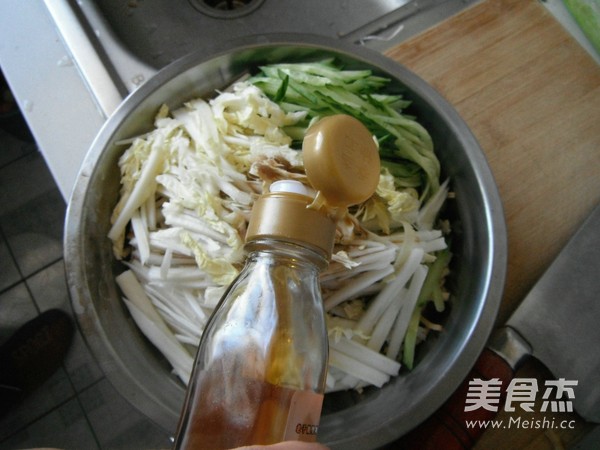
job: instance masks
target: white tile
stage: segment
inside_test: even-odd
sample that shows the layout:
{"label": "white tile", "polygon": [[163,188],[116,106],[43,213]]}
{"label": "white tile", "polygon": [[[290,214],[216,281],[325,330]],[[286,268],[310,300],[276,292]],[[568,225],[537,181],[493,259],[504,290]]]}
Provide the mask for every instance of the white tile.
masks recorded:
{"label": "white tile", "polygon": [[71,314],[71,309],[65,274],[64,263],[61,259],[32,276],[27,279],[26,283],[32,294],[35,302],[41,311],[43,311],[54,308],[60,309]]}
{"label": "white tile", "polygon": [[16,448],[36,448],[45,447],[65,449],[85,449],[93,450],[99,448],[89,425],[77,400],[73,399],[65,403],[25,428],[18,431],[0,444],[0,450],[12,450]]}
{"label": "white tile", "polygon": [[20,280],[20,274],[6,243],[3,239],[0,242],[0,291],[1,291],[16,283]]}
{"label": "white tile", "polygon": [[0,225],[7,243],[23,276],[28,276],[40,269],[62,258],[63,250],[63,228],[66,206],[58,189],[53,188],[30,199],[10,212],[0,215]]}
{"label": "white tile", "polygon": [[79,395],[81,403],[102,448],[134,450],[165,449],[171,448],[170,435],[152,422],[145,416],[127,402],[115,389],[107,379],[103,380]]}
{"label": "white tile", "polygon": [[21,283],[9,289],[0,294],[0,344],[3,343],[23,325],[28,321],[36,317],[38,312],[30,295],[24,283]]}
{"label": "white tile", "polygon": [[42,194],[48,191],[57,188],[47,166],[39,152],[34,153],[30,153],[8,165],[0,168],[0,214],[4,214],[10,212]]}
{"label": "white tile", "polygon": [[36,145],[32,142],[23,141],[4,130],[0,128],[0,168],[14,161],[27,154],[37,151]]}
{"label": "white tile", "polygon": [[71,315],[75,329],[73,341],[64,362],[64,366],[76,391],[79,392],[101,379],[103,375],[98,365],[87,347],[78,327],[71,307],[66,280],[63,259],[28,278],[26,282],[40,310],[44,311],[53,308],[61,309]]}
{"label": "white tile", "polygon": [[75,397],[75,393],[65,371],[61,368],[56,371],[53,376],[16,406],[6,415],[0,419],[0,441],[4,440],[15,433],[15,431],[30,425],[58,406]]}

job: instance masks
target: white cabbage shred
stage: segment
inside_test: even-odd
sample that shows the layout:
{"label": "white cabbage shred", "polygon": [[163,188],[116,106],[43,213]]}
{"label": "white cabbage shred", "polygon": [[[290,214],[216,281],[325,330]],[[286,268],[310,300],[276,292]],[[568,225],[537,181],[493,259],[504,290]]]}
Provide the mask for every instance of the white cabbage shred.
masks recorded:
{"label": "white cabbage shred", "polygon": [[[129,146],[120,159],[121,195],[113,214],[109,236],[113,243],[114,254],[129,268],[116,279],[125,297],[125,303],[140,328],[172,364],[174,371],[184,383],[188,383],[194,354],[204,326],[228,284],[235,278],[244,261],[243,239],[253,202],[275,179],[292,178],[306,182],[302,167],[302,153],[291,148],[291,138],[282,130],[305,118],[303,112],[287,113],[251,84],[239,82],[209,101],[197,99],[170,113],[164,106],[156,117],[154,130],[128,142]],[[339,236],[331,263],[321,278],[330,339],[330,364],[326,390],[359,389],[369,385],[382,386],[399,372],[403,355],[403,340],[411,325],[416,340],[424,338],[427,327],[419,323],[419,296],[436,253],[447,248],[442,232],[433,228],[435,217],[447,194],[448,187],[446,182],[428,204],[422,205],[417,192],[411,188],[396,188],[393,176],[383,168],[379,185],[373,197],[350,212],[338,225]]]}

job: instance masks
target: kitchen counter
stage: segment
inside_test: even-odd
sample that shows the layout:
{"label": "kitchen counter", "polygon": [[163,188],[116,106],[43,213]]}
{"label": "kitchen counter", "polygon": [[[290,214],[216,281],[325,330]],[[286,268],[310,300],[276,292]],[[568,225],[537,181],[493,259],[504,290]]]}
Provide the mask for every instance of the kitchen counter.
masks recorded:
{"label": "kitchen counter", "polygon": [[78,169],[88,148],[106,119],[88,90],[59,35],[42,1],[1,0],[0,5],[0,66],[32,131],[34,137],[64,198],[68,198],[75,181]]}
{"label": "kitchen counter", "polygon": [[[505,291],[497,322],[503,324],[579,225],[600,199],[600,67],[555,20],[541,4],[534,0],[486,0],[470,8],[432,29],[388,51],[387,56],[405,65],[428,82],[451,102],[476,136],[487,158],[498,185],[505,212],[508,232],[508,269]],[[551,440],[559,436],[564,444],[572,443],[590,427],[574,414],[561,413],[560,419],[576,419],[576,429],[550,431],[525,429],[491,430],[484,434],[478,448],[548,449],[553,448]],[[517,377],[553,378],[539,364],[531,363],[522,369]],[[499,420],[517,416],[512,414],[499,414]]]}

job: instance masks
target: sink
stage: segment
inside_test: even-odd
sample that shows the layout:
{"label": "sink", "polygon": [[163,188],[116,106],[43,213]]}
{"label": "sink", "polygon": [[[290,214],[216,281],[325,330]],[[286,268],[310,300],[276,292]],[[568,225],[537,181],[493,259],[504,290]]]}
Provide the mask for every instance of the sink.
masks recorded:
{"label": "sink", "polygon": [[237,38],[253,34],[272,33],[297,33],[321,35],[360,42],[363,38],[379,36],[381,42],[386,40],[379,35],[404,19],[438,9],[437,21],[443,16],[452,14],[473,2],[466,0],[154,0],[95,0],[98,10],[112,26],[115,33],[123,44],[146,63],[154,67],[161,67],[216,40]]}
{"label": "sink", "polygon": [[108,117],[126,96],[155,74],[157,70],[187,54],[210,47],[211,43],[228,39],[238,39],[251,35],[271,33],[296,33],[320,35],[349,41],[378,51],[382,51],[460,11],[479,0],[129,0],[43,0],[76,65],[103,115]]}
{"label": "sink", "polygon": [[249,35],[275,32],[316,34],[342,39],[351,35],[354,31],[374,22],[411,2],[410,0],[203,0],[95,0],[98,9],[112,26],[116,34],[123,44],[147,64],[159,68],[218,39],[234,39]]}

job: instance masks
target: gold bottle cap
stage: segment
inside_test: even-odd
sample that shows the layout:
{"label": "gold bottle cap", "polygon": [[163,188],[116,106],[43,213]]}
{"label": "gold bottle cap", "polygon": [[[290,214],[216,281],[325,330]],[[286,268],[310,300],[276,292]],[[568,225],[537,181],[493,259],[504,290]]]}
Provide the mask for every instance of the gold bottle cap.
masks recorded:
{"label": "gold bottle cap", "polygon": [[327,259],[331,256],[335,235],[336,224],[327,211],[323,209],[307,208],[314,201],[306,186],[297,181],[285,180],[285,190],[281,189],[282,185],[277,182],[273,183],[271,191],[261,196],[254,203],[246,237],[246,241],[262,238],[281,238],[287,241],[308,245],[314,249],[324,254]]}
{"label": "gold bottle cap", "polygon": [[368,129],[357,119],[348,115],[339,114],[323,118],[309,128],[303,142],[303,156],[305,171],[310,182],[325,200],[328,205],[334,207],[344,207],[360,203],[368,199],[374,192],[378,184],[380,172],[380,163],[378,147]]}
{"label": "gold bottle cap", "polygon": [[303,157],[307,177],[315,191],[319,201],[315,201],[315,195],[312,190],[298,181],[283,180],[273,183],[269,193],[263,195],[254,203],[245,241],[263,238],[282,238],[289,241],[308,245],[330,257],[333,249],[336,226],[336,214],[342,208],[365,201],[373,194],[379,181],[380,165],[378,149],[372,135],[360,121],[348,115],[334,115],[320,120],[308,130],[303,143]]}

